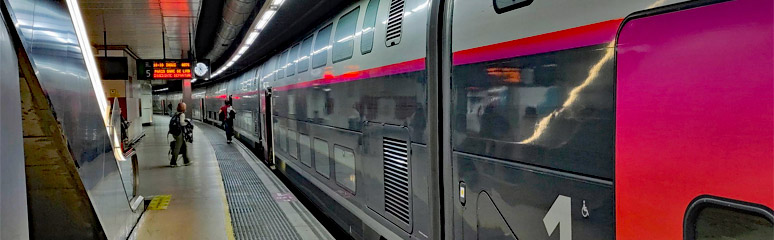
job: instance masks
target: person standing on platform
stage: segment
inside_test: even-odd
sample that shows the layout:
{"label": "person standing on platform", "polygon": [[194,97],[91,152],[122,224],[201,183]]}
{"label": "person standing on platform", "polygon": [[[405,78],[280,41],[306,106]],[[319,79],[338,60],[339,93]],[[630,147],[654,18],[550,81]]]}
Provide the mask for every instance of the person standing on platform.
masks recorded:
{"label": "person standing on platform", "polygon": [[171,103],[169,103],[167,107],[167,114],[170,116],[174,116],[173,108]]}
{"label": "person standing on platform", "polygon": [[184,165],[187,166],[191,164],[191,162],[188,156],[184,128],[187,128],[190,123],[187,122],[184,114],[186,110],[186,104],[181,102],[177,106],[177,112],[175,113],[170,121],[169,128],[169,134],[173,135],[174,139],[173,144],[171,144],[172,150],[172,156],[170,162],[170,167],[177,167],[177,159],[179,154],[182,154],[183,156]]}
{"label": "person standing on platform", "polygon": [[234,134],[233,123],[236,113],[231,105],[231,100],[226,100],[225,105],[221,107],[218,113],[219,117],[222,122],[224,130],[226,131],[227,141],[228,145],[232,142],[232,138]]}

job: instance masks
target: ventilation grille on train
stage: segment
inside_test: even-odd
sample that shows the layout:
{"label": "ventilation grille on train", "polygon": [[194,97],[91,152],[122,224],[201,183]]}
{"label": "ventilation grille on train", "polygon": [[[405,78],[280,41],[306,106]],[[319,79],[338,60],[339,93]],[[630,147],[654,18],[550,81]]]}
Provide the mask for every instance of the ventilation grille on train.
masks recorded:
{"label": "ventilation grille on train", "polygon": [[386,46],[389,47],[394,46],[400,43],[401,39],[402,25],[404,13],[405,0],[392,0],[390,7],[389,19],[388,20],[386,36]]}
{"label": "ventilation grille on train", "polygon": [[409,178],[408,149],[407,142],[400,140],[388,138],[384,138],[383,141],[385,197],[385,210],[408,225],[410,217],[409,200]]}

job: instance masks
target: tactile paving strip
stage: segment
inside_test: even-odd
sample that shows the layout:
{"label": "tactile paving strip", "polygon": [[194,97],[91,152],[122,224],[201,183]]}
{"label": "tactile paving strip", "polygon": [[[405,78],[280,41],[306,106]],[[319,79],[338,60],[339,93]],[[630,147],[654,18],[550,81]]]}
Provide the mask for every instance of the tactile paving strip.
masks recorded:
{"label": "tactile paving strip", "polygon": [[213,128],[203,126],[202,130],[211,142],[220,168],[225,188],[225,192],[232,220],[232,225],[236,239],[301,239],[301,238],[260,179],[234,145],[225,144],[225,137]]}

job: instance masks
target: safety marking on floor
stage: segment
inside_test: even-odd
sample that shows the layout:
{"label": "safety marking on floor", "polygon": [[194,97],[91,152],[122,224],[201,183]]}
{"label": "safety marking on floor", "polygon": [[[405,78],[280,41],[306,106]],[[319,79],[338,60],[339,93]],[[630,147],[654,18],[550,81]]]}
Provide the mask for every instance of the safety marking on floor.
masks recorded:
{"label": "safety marking on floor", "polygon": [[163,210],[167,209],[171,200],[171,195],[158,195],[153,198],[148,206],[147,210]]}
{"label": "safety marking on floor", "polygon": [[296,200],[296,199],[292,193],[275,193],[273,197],[275,201],[280,202],[290,202]]}

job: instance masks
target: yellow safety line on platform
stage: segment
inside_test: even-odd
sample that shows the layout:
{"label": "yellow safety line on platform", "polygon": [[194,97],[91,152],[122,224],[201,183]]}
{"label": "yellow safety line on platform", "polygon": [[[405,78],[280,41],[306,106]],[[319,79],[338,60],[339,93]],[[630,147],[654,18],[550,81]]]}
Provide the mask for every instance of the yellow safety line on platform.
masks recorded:
{"label": "yellow safety line on platform", "polygon": [[225,188],[224,184],[222,180],[222,176],[219,167],[218,170],[218,174],[221,175],[220,187],[221,191],[220,191],[225,214],[225,224],[226,232],[228,240],[235,240],[235,237],[231,219],[231,217],[227,200],[225,193]]}
{"label": "yellow safety line on platform", "polygon": [[149,204],[147,209],[150,210],[163,210],[167,209],[170,203],[171,199],[171,195],[158,195],[153,198]]}

